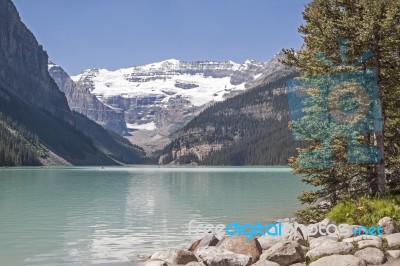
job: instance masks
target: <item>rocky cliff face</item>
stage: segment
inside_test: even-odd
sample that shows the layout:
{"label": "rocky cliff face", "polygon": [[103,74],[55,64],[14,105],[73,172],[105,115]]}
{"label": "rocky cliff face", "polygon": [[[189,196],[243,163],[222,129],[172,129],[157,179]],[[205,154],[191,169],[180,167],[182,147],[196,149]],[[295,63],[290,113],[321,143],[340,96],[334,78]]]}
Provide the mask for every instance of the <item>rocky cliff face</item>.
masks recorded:
{"label": "rocky cliff face", "polygon": [[194,62],[185,62],[172,59],[161,62],[114,71],[110,71],[103,69],[93,69],[85,70],[79,75],[71,78],[82,88],[90,92],[106,105],[114,109],[123,110],[125,115],[125,122],[131,136],[127,138],[134,143],[144,147],[148,153],[163,147],[178,130],[213,102],[218,102],[238,94],[253,86],[265,73],[274,71],[278,66],[277,59],[269,62],[258,62],[250,59],[243,64],[237,64],[231,61],[225,62],[204,61]]}
{"label": "rocky cliff face", "polygon": [[47,72],[48,55],[38,43],[34,36],[21,21],[16,8],[10,0],[0,0],[0,86],[9,89],[11,93],[25,101],[37,106],[64,120],[71,120],[71,116],[69,113],[69,108],[63,93],[58,90],[56,85]]}
{"label": "rocky cliff face", "polygon": [[97,99],[95,95],[91,94],[88,89],[75,83],[65,71],[59,66],[49,61],[48,66],[49,73],[56,83],[58,87],[65,95],[67,99],[69,107],[73,110],[84,115],[102,126],[115,132],[121,135],[125,135],[127,132],[126,124],[124,118],[124,111],[121,109],[109,107]]}
{"label": "rocky cliff face", "polygon": [[[0,0],[0,123],[8,138],[4,143],[9,146],[0,145],[0,161],[7,157],[12,158],[4,165],[22,165],[26,163],[20,158],[22,154],[29,155],[31,164],[39,162],[43,164],[51,161],[84,165],[135,163],[140,162],[144,154],[138,147],[134,147],[127,141],[116,134],[110,133],[97,124],[86,117],[71,111],[64,93],[71,99],[75,99],[84,108],[90,108],[96,105],[96,98],[88,94],[82,94],[79,88],[74,87],[73,82],[64,76],[62,72],[58,73],[64,92],[60,91],[57,85],[48,72],[48,57],[33,35],[22,22],[16,9],[11,0]],[[95,114],[101,116],[101,111]],[[70,94],[73,89],[76,93]]]}

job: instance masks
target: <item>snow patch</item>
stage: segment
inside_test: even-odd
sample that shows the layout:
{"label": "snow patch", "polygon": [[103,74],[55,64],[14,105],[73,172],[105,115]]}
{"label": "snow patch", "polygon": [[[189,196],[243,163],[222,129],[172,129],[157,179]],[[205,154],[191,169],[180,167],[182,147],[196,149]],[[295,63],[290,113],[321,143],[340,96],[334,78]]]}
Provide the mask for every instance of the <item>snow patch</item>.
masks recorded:
{"label": "snow patch", "polygon": [[[174,59],[163,61],[143,66],[139,66],[115,71],[109,71],[105,69],[100,69],[86,70],[79,75],[71,78],[78,82],[87,78],[93,83],[93,89],[91,92],[100,99],[116,96],[120,96],[126,98],[145,97],[150,95],[163,98],[162,102],[167,103],[171,98],[176,99],[178,95],[183,99],[188,101],[195,106],[202,106],[210,102],[221,101],[225,99],[224,95],[229,91],[240,90],[244,90],[244,84],[236,85],[232,85],[230,81],[230,75],[223,77],[214,77],[205,74],[207,69],[227,71],[236,71],[244,65],[237,64],[232,61],[225,62],[205,61],[190,63],[184,62]],[[176,87],[176,83],[196,84],[196,88],[187,89]]]}
{"label": "snow patch", "polygon": [[153,121],[145,124],[136,124],[138,123],[132,124],[126,123],[126,125],[128,129],[143,130],[153,130],[158,129]]}

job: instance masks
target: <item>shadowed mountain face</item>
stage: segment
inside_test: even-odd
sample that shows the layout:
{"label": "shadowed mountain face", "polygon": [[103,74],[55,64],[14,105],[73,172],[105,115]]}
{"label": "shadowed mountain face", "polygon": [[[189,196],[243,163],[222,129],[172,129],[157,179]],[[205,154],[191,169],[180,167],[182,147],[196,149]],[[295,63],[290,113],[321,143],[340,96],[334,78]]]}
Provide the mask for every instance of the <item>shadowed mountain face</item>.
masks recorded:
{"label": "shadowed mountain face", "polygon": [[54,82],[47,72],[47,65],[48,57],[33,35],[21,21],[18,13],[13,3],[9,0],[0,0],[0,86],[7,89],[15,95],[25,102],[40,107],[55,116],[65,120],[71,120],[71,116],[65,96],[57,88]]}
{"label": "shadowed mountain face", "polygon": [[52,77],[57,84],[59,89],[64,93],[67,99],[69,107],[73,110],[89,118],[105,128],[113,131],[121,135],[126,134],[127,130],[124,118],[124,112],[122,109],[112,108],[106,105],[97,99],[95,95],[91,94],[89,90],[75,83],[65,71],[59,66],[49,61],[48,67],[50,76]]}
{"label": "shadowed mountain face", "polygon": [[[21,21],[18,13],[13,3],[9,0],[0,0],[0,122],[3,133],[8,131],[13,134],[3,134],[2,143],[0,147],[0,162],[8,162],[4,165],[22,165],[26,162],[50,164],[55,161],[48,158],[54,156],[57,162],[62,162],[76,164],[106,164],[135,163],[139,162],[143,153],[122,138],[107,131],[87,118],[71,111],[64,93],[60,90],[48,72],[48,57],[33,35]],[[24,160],[28,154],[30,159]]]}

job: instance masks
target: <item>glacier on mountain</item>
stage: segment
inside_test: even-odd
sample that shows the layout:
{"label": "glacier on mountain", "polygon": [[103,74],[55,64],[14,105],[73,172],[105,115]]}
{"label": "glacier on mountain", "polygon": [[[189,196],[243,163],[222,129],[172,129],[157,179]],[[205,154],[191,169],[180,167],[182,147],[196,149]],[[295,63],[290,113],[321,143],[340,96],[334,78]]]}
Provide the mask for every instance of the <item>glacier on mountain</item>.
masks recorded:
{"label": "glacier on mountain", "polygon": [[[108,121],[105,117],[104,109],[111,110],[118,114],[123,113],[124,121],[123,134],[133,143],[141,146],[149,153],[161,148],[168,143],[172,135],[180,129],[189,121],[213,102],[217,102],[238,94],[258,84],[265,74],[273,71],[282,66],[275,56],[270,62],[261,62],[253,60],[247,60],[242,65],[231,61],[221,62],[209,61],[186,62],[174,59],[140,66],[135,66],[114,71],[96,68],[85,70],[79,75],[71,77],[79,90],[89,93],[97,98],[102,104],[102,120]],[[118,130],[113,130],[121,134],[121,125]]]}

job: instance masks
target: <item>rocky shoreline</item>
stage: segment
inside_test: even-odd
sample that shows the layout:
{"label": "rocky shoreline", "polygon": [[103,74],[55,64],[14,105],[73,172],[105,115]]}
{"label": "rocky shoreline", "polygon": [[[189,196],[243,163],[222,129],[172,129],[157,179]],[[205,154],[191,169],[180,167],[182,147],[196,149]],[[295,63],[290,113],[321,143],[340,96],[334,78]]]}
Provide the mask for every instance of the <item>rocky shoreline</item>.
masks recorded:
{"label": "rocky shoreline", "polygon": [[[311,237],[301,230],[296,233],[283,236],[264,236],[247,240],[245,236],[225,236],[219,239],[214,235],[207,235],[196,241],[187,250],[175,249],[156,252],[142,265],[147,266],[175,266],[179,265],[194,266],[246,266],[250,265],[259,266],[301,266],[305,265],[316,266],[356,266],[381,265],[400,266],[400,235],[398,227],[395,221],[389,217],[383,217],[377,225],[383,230],[382,235],[364,234],[356,235],[357,230],[352,230],[346,236],[338,235],[324,235],[318,234]],[[331,220],[326,219],[317,224],[325,226],[335,225]],[[290,220],[282,222],[287,225],[293,222]],[[355,225],[351,228],[359,228],[360,226]]]}

